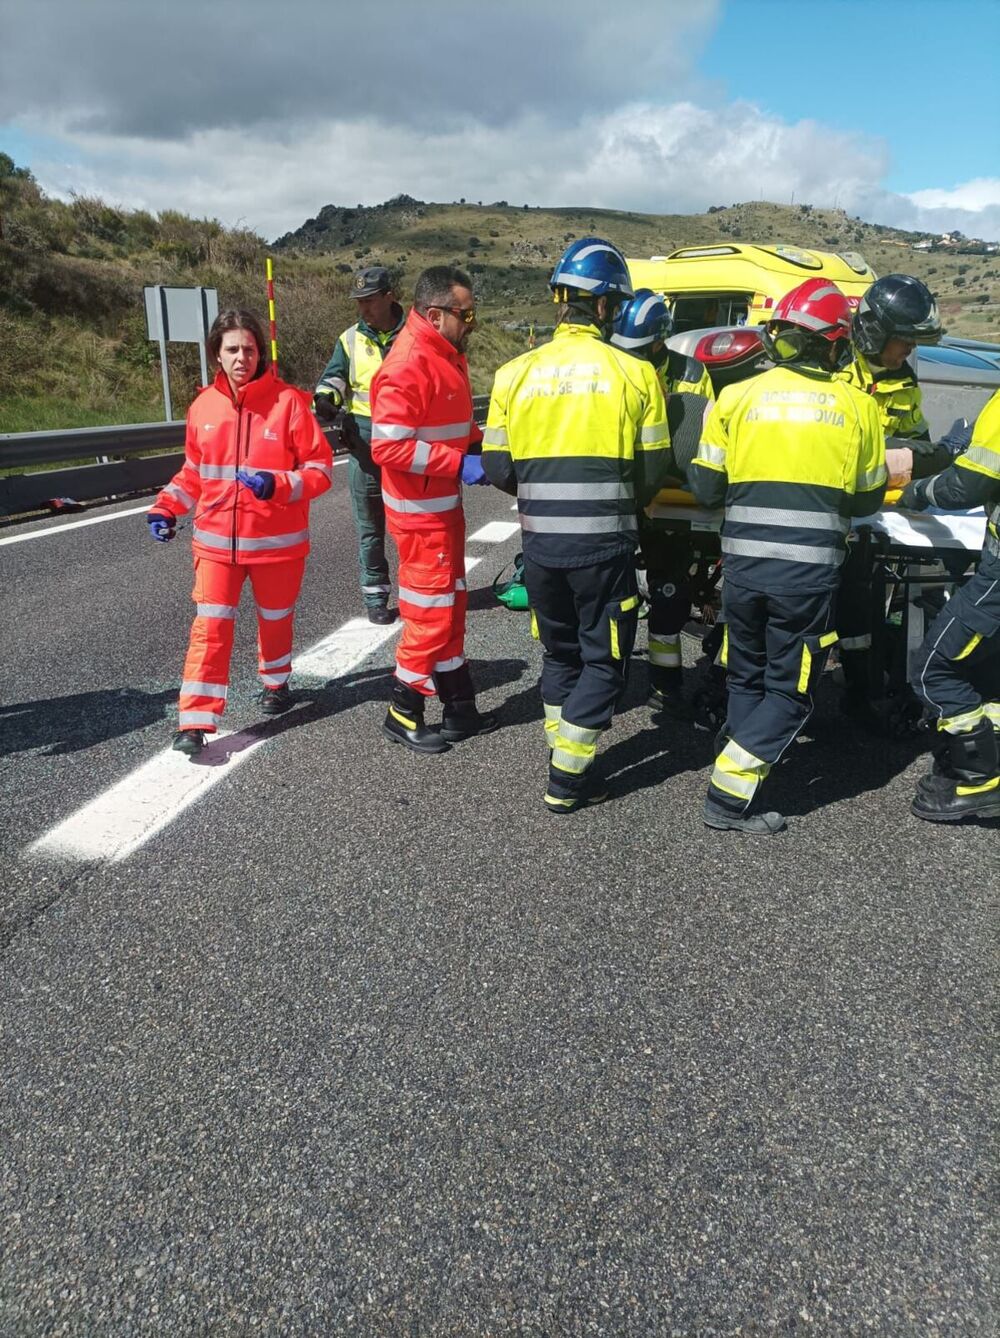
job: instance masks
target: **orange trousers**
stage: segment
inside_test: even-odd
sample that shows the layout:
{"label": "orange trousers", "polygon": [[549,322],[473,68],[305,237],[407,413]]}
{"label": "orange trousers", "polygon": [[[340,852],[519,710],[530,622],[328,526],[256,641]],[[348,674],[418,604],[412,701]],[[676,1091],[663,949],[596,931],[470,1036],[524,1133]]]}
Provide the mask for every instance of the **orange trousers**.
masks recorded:
{"label": "orange trousers", "polygon": [[195,559],[194,601],[197,611],[192,626],[179,700],[179,728],[217,731],[227,696],[236,612],[244,580],[250,578],[258,615],[258,667],[261,680],[266,689],[284,685],[290,676],[294,610],[304,574],[305,558],[277,562],[230,564],[199,557]]}
{"label": "orange trousers", "polygon": [[464,517],[459,515],[457,521],[438,528],[392,532],[399,556],[398,580],[400,612],[403,628],[397,650],[395,677],[423,695],[434,695],[434,674],[454,670],[464,665],[464,641],[467,600],[464,557],[465,537]]}

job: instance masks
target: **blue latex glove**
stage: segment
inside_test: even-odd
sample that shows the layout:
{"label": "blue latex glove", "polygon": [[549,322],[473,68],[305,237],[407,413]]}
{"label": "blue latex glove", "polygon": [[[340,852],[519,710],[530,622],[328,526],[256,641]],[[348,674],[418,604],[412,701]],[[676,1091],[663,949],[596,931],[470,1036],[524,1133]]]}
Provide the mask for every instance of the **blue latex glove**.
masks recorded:
{"label": "blue latex glove", "polygon": [[147,520],[150,536],[156,541],[165,543],[170,541],[175,535],[175,518],[161,513],[147,513]]}
{"label": "blue latex glove", "polygon": [[489,485],[489,480],[485,473],[479,454],[468,454],[463,457],[461,472],[461,478],[464,485],[471,486]]}
{"label": "blue latex glove", "polygon": [[257,499],[263,501],[271,498],[275,489],[275,481],[273,473],[266,471],[256,471],[244,469],[239,469],[236,473],[236,480],[251,491]]}
{"label": "blue latex glove", "polygon": [[964,417],[955,420],[945,435],[941,437],[939,444],[950,452],[953,457],[965,452],[970,444],[972,435],[972,426]]}

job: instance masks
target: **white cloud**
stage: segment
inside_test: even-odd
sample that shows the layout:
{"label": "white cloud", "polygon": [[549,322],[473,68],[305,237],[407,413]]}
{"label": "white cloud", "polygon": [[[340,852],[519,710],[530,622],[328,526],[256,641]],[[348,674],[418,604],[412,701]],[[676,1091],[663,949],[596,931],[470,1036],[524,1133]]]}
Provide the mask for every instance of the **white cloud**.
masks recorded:
{"label": "white cloud", "polygon": [[537,111],[500,125],[464,119],[447,131],[368,118],[287,123],[274,133],[218,127],[168,141],[73,129],[65,120],[35,120],[33,127],[70,145],[75,162],[31,164],[43,187],[55,194],[94,193],[130,207],[173,208],[251,226],[269,238],[295,228],[326,204],[377,203],[401,192],[426,200],[509,200],[512,204],[577,205],[670,213],[696,212],[715,204],[757,199],[841,207],[868,220],[935,232],[958,228],[969,235],[1000,239],[1000,181],[983,178],[945,191],[929,190],[903,196],[883,190],[889,151],[880,138],[836,131],[808,119],[790,125],[746,102],[713,109],[683,100],[666,106],[639,102],[564,125]]}

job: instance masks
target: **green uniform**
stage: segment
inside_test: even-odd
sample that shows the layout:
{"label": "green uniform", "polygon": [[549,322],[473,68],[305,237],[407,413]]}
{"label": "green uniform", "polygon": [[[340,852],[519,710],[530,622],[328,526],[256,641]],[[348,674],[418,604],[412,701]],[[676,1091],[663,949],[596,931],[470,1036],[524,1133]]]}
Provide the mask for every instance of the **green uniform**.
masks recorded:
{"label": "green uniform", "polygon": [[372,380],[404,323],[404,313],[398,303],[392,310],[397,322],[390,331],[377,331],[361,319],[342,333],[314,393],[315,397],[326,395],[348,411],[355,428],[348,467],[349,485],[358,544],[361,589],[365,607],[387,605],[390,591],[389,573],[385,550],[385,515],[381,484],[381,470],[371,459],[371,425],[370,388]]}

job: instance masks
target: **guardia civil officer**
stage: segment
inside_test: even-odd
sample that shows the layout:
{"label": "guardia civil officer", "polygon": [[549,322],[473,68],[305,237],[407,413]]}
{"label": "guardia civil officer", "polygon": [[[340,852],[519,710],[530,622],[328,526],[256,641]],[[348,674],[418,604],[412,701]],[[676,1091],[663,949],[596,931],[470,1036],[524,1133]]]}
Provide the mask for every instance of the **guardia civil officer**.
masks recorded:
{"label": "guardia civil officer", "polygon": [[[691,572],[694,557],[689,523],[670,524],[650,521],[643,510],[638,515],[642,553],[646,566],[649,601],[648,638],[649,690],[648,705],[660,715],[686,719],[690,714],[684,701],[681,632],[690,615],[694,593]],[[673,329],[672,315],[663,296],[649,289],[641,289],[617,311],[610,343],[635,357],[645,359],[656,368],[666,395],[691,394],[698,395],[705,410],[714,392],[703,364],[675,353],[665,345]],[[685,474],[675,457],[677,479],[670,480],[683,487]],[[668,417],[677,400],[669,399]],[[671,437],[676,436],[671,422]]]}
{"label": "guardia civil officer", "polygon": [[662,390],[652,364],[630,357],[607,342],[616,308],[633,295],[626,263],[616,246],[595,237],[574,241],[557,263],[549,283],[561,308],[553,340],[503,365],[495,375],[481,461],[494,485],[517,496],[523,536],[524,576],[534,622],[544,650],[541,684],[550,761],[545,803],[551,812],[563,815],[606,796],[590,773],[600,732],[608,726],[624,685],[637,627],[638,594],[636,580],[637,510],[657,493],[672,466]]}
{"label": "guardia civil officer", "polygon": [[[925,459],[929,466],[922,472],[935,473],[947,463],[947,455],[936,459],[912,357],[918,345],[937,344],[943,332],[936,302],[928,287],[911,275],[889,274],[875,281],[862,297],[851,330],[853,357],[839,376],[871,398],[876,405],[888,446],[905,445],[913,451],[915,477],[921,472]],[[870,686],[869,662],[872,639],[871,568],[856,542],[849,542],[836,609],[839,655],[845,682],[843,709],[860,723],[881,733],[887,725],[874,700],[883,694]]]}
{"label": "guardia civil officer", "polygon": [[920,781],[911,808],[916,816],[931,821],[959,821],[967,817],[1000,817],[1000,761],[997,754],[1000,725],[1000,392],[996,392],[974,425],[970,447],[950,468],[932,478],[911,482],[904,490],[900,505],[920,510],[933,506],[945,510],[961,510],[982,505],[987,509],[987,524],[981,560],[974,576],[953,595],[931,625],[910,666],[910,682],[936,723],[935,769]]}
{"label": "guardia civil officer", "polygon": [[371,265],[355,274],[351,291],[358,304],[359,320],[341,334],[314,393],[314,411],[321,422],[341,425],[342,436],[349,450],[348,480],[357,537],[362,599],[370,623],[391,624],[396,614],[388,608],[390,582],[385,547],[386,522],[380,468],[371,458],[371,382],[404,324],[404,313],[392,288],[388,269]]}
{"label": "guardia civil officer", "polygon": [[762,337],[774,369],[723,389],[707,420],[699,450],[687,475],[693,493],[705,507],[726,506],[721,536],[724,571],[723,614],[726,624],[725,656],[728,678],[728,712],[704,807],[704,821],[709,827],[764,834],[781,831],[786,824],[780,813],[749,811],[762,783],[812,712],[812,692],[830,645],[836,640],[831,613],[851,517],[872,514],[883,501],[886,479],[884,439],[875,402],[834,375],[849,352],[850,305],[838,288],[824,279],[809,279],[780,300]]}

